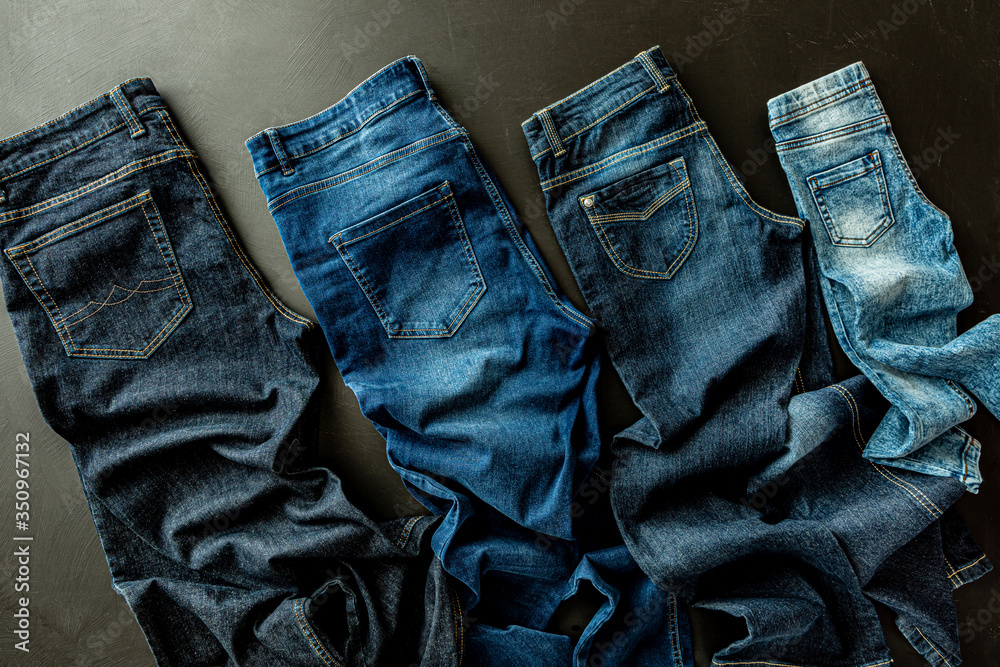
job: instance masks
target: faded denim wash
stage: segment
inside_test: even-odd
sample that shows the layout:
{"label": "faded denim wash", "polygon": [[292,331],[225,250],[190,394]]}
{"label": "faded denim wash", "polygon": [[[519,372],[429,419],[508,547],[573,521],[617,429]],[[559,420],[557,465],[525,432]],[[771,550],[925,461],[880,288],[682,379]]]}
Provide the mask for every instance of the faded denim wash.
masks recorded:
{"label": "faded denim wash", "polygon": [[[973,578],[988,569],[977,548],[958,549],[971,543],[960,520],[949,519],[947,543],[930,539],[944,530],[939,520],[965,488],[958,480],[887,469],[864,460],[860,452],[888,406],[862,375],[835,385],[816,279],[816,258],[802,220],[772,213],[754,203],[732,171],[659,49],[655,47],[572,95],[536,113],[523,126],[556,235],[607,345],[611,360],[644,417],[615,438],[611,500],[625,540],[638,563],[656,584],[685,600],[744,618],[750,636],[717,653],[716,665],[770,662],[868,667],[887,663],[889,656],[871,598],[885,601],[905,620],[930,596],[935,603],[919,626],[937,645],[958,651],[949,577],[960,567]],[[912,561],[920,561],[929,586],[914,594]],[[970,447],[971,437],[954,428],[938,437]],[[960,566],[945,565],[944,552],[961,553]]]}
{"label": "faded denim wash", "polygon": [[[313,306],[345,383],[356,393],[362,411],[386,439],[389,460],[415,498],[444,519],[431,540],[447,571],[464,584],[463,602],[476,622],[469,629],[468,658],[472,665],[607,665],[692,663],[684,609],[654,587],[621,544],[592,545],[574,527],[573,501],[600,455],[595,389],[599,357],[591,320],[576,310],[557,288],[498,183],[462,129],[439,104],[419,59],[408,57],[385,66],[333,106],[303,121],[266,130],[247,141],[256,173],[302,289]],[[558,606],[585,583],[602,595],[601,606],[576,643],[549,628]],[[637,607],[649,610],[622,629],[621,618]]]}
{"label": "faded denim wash", "polygon": [[196,155],[182,137],[150,79],[134,79],[52,121],[0,142],[0,271],[6,303],[38,405],[47,423],[69,443],[117,591],[128,602],[159,665],[388,665],[458,666],[464,644],[457,598],[426,539],[437,522],[429,518],[405,518],[377,524],[348,502],[336,473],[315,463],[318,328],[277,301],[241,248],[203,174]]}
{"label": "faded denim wash", "polygon": [[955,249],[950,219],[923,195],[903,158],[887,116],[864,65],[856,63],[770,100],[767,106],[778,155],[791,184],[799,214],[809,222],[819,261],[824,299],[836,337],[850,359],[893,405],[865,449],[865,457],[877,462],[932,475],[951,475],[976,492],[980,483],[978,443],[935,439],[939,435],[975,413],[974,395],[995,415],[1000,417],[1000,315],[993,315],[962,335],[957,334],[956,314],[971,304],[973,295]]}

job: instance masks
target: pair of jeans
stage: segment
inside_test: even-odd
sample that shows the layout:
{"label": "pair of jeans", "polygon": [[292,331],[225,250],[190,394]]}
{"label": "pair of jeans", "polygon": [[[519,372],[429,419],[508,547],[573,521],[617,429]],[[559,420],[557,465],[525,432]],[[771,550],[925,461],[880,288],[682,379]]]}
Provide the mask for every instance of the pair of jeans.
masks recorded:
{"label": "pair of jeans", "polygon": [[[595,388],[600,363],[592,319],[577,311],[558,289],[492,172],[481,158],[466,133],[439,104],[420,60],[409,56],[385,66],[328,109],[302,121],[264,131],[246,141],[257,176],[299,282],[316,313],[342,377],[387,444],[387,457],[410,491],[432,513],[444,516],[431,541],[446,570],[463,584],[463,604],[477,620],[469,631],[468,660],[475,665],[691,664],[690,641],[684,613],[672,595],[661,593],[637,566],[622,542],[600,544],[584,538],[574,520],[574,500],[600,455]],[[577,643],[549,628],[559,605],[585,587],[595,588],[603,601]]]}
{"label": "pair of jeans", "polygon": [[957,335],[956,314],[971,304],[973,295],[954,246],[950,219],[921,193],[894,137],[889,120],[863,63],[856,63],[768,101],[768,113],[778,155],[791,185],[799,214],[809,222],[819,261],[824,298],[836,338],[850,359],[893,405],[866,447],[865,456],[874,461],[927,474],[956,476],[975,492],[981,480],[977,468],[978,450],[960,442],[945,443],[935,437],[975,414],[971,392],[995,415],[1000,417],[1000,315],[993,315],[962,335]]}
{"label": "pair of jeans", "polygon": [[[950,519],[946,545],[922,535],[944,534],[940,519],[965,488],[960,480],[887,469],[860,456],[871,431],[887,411],[882,399],[863,376],[835,385],[816,278],[817,258],[800,219],[775,214],[754,203],[732,171],[659,49],[655,47],[568,97],[534,114],[523,126],[554,230],[595,321],[602,328],[610,358],[643,417],[615,438],[611,503],[626,542],[638,563],[656,584],[688,601],[744,617],[751,635],[716,655],[718,664],[779,660],[805,664],[874,665],[889,659],[871,599],[887,600],[902,620],[913,617],[912,570],[904,568],[915,560],[926,566],[935,602],[920,628],[938,644],[958,651],[948,574],[980,574],[987,568],[960,520]],[[948,446],[978,454],[978,443],[954,427],[936,436]],[[959,566],[945,566],[944,553],[952,553]]]}
{"label": "pair of jeans", "polygon": [[463,641],[457,598],[427,541],[437,521],[418,517],[375,523],[345,497],[338,475],[315,462],[318,329],[285,307],[268,288],[238,242],[198,164],[150,80],[136,78],[47,123],[0,142],[0,271],[6,303],[39,408],[47,423],[69,443],[117,591],[128,602],[159,665],[459,665]]}

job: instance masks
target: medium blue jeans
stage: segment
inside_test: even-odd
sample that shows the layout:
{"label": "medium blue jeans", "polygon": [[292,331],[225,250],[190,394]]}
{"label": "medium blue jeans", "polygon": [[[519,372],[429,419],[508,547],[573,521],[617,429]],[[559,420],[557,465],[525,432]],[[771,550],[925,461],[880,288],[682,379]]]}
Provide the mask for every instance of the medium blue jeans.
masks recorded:
{"label": "medium blue jeans", "polygon": [[6,304],[41,413],[53,430],[68,440],[117,590],[128,602],[159,665],[388,665],[458,666],[464,644],[457,598],[426,539],[436,524],[432,518],[408,518],[377,524],[347,501],[336,473],[315,463],[318,329],[279,302],[241,248],[202,172],[196,154],[183,139],[151,81],[136,78],[49,122],[0,143],[0,272]]}
{"label": "medium blue jeans", "polygon": [[[987,568],[960,521],[949,517],[947,545],[940,520],[965,487],[956,479],[887,469],[860,456],[868,436],[887,411],[882,398],[862,375],[835,385],[816,278],[816,257],[802,220],[772,213],[755,204],[732,171],[659,49],[651,49],[572,95],[537,112],[523,124],[555,233],[608,347],[610,358],[644,417],[615,439],[611,500],[623,537],[640,566],[658,586],[694,603],[744,617],[750,636],[717,654],[716,664],[772,662],[853,666],[885,664],[889,657],[871,598],[887,601],[903,620],[932,599],[919,629],[942,649],[958,652],[949,574],[979,575]],[[954,428],[937,437],[978,452],[978,444]],[[913,561],[919,562],[927,583],[920,596],[913,594]],[[961,567],[945,565],[945,552],[961,553]]]}
{"label": "medium blue jeans", "polygon": [[[574,527],[573,502],[600,454],[595,391],[599,358],[592,320],[575,309],[556,286],[496,180],[460,126],[440,106],[419,59],[408,57],[387,65],[331,107],[303,121],[263,131],[246,142],[258,178],[302,289],[314,308],[344,381],[356,393],[361,409],[387,441],[388,459],[415,498],[444,519],[431,540],[447,571],[465,585],[464,601],[478,621],[469,632],[469,660],[476,665],[623,664],[691,664],[685,614],[672,596],[660,594],[621,544],[591,546]],[[546,629],[561,602],[575,594],[585,580],[605,598],[577,644]],[[649,610],[621,630],[615,620],[637,606]],[[653,596],[663,604],[645,604]]]}
{"label": "medium blue jeans", "polygon": [[809,221],[821,271],[823,295],[837,340],[852,361],[893,405],[866,447],[865,456],[876,462],[933,475],[954,475],[975,492],[981,480],[978,469],[979,446],[972,440],[941,439],[936,437],[971,417],[976,409],[970,391],[995,415],[1000,416],[1000,315],[993,315],[962,335],[957,335],[956,313],[972,304],[972,292],[955,249],[949,218],[923,196],[904,160],[885,111],[864,66],[859,62],[770,100],[768,104],[771,129],[801,217]]}

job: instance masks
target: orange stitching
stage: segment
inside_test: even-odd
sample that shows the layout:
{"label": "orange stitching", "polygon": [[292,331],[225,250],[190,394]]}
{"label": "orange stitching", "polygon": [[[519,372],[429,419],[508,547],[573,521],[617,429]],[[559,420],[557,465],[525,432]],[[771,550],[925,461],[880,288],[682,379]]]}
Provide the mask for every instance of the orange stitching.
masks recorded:
{"label": "orange stitching", "polygon": [[337,667],[343,667],[340,663],[336,661],[326,648],[319,640],[308,621],[303,610],[304,605],[303,598],[298,598],[293,605],[296,618],[300,628],[314,652],[323,660],[326,665],[334,665]]}
{"label": "orange stitching", "polygon": [[76,222],[65,225],[71,228],[53,237],[47,238],[39,244],[40,239],[12,248],[8,252],[17,252],[21,254],[34,253],[39,249],[63,237],[88,228],[106,219],[125,213],[141,204],[144,193],[97,212],[106,214],[94,219],[90,220],[88,216]]}
{"label": "orange stitching", "polygon": [[780,151],[793,150],[849,135],[882,125],[890,125],[888,117],[884,115],[880,115],[867,120],[841,127],[821,133],[776,143],[776,149]]}
{"label": "orange stitching", "polygon": [[[60,308],[57,303],[48,291],[45,284],[37,270],[34,266],[29,255],[23,254],[24,259],[27,261],[29,266],[37,281],[54,306],[59,317],[60,324],[64,323]],[[76,346],[69,331],[63,325],[63,332],[69,340],[71,345],[75,348]],[[56,324],[57,332],[59,331],[59,325]],[[50,310],[42,304],[46,311]],[[60,339],[64,338],[60,334]]]}
{"label": "orange stitching", "polygon": [[963,567],[956,570],[949,575],[949,578],[957,575],[958,573],[970,568],[977,564],[988,557],[984,554],[979,558],[975,561]]}
{"label": "orange stitching", "polygon": [[938,654],[948,667],[952,667],[951,664],[945,657],[929,639],[914,625],[914,628],[920,635],[929,646]]}
{"label": "orange stitching", "polygon": [[875,156],[876,164],[859,173],[839,179],[830,183],[820,184],[816,176],[810,177],[811,182],[819,189],[822,190],[846,181],[852,180],[873,171],[881,166],[881,162]]}
{"label": "orange stitching", "polygon": [[[321,181],[294,189],[275,199],[269,206],[269,210],[272,214],[278,209],[296,199],[336,186],[354,179],[404,157],[456,137],[461,133],[457,130],[448,130],[442,133],[424,139],[380,157],[356,168]],[[307,189],[296,196],[282,200],[283,198],[299,189]],[[434,137],[441,137],[436,141],[413,148],[418,144]],[[319,183],[326,183],[325,186],[308,189]],[[348,174],[353,174],[350,178],[340,179]],[[409,152],[395,155],[410,148]]]}
{"label": "orange stitching", "polygon": [[[186,161],[191,172],[203,193],[211,211],[222,229],[237,257],[250,274],[252,279],[265,297],[276,309],[279,313],[288,319],[302,325],[307,329],[312,328],[313,324],[310,320],[297,315],[284,306],[270,291],[263,283],[259,274],[245,256],[241,247],[236,240],[215,201],[214,196],[207,188],[196,164],[189,157]],[[169,118],[161,116],[166,124],[170,123]]]}
{"label": "orange stitching", "polygon": [[[841,98],[847,96],[864,88],[872,85],[870,78],[866,78],[860,82],[855,83],[850,86],[833,92],[826,96],[817,99],[805,106],[793,110],[781,115],[771,118],[771,127],[773,128],[785,123],[783,122],[774,122],[787,117],[792,118],[807,114],[829,105]],[[830,100],[824,104],[813,106],[824,100]]]}
{"label": "orange stitching", "polygon": [[[26,218],[79,197],[139,171],[176,159],[195,157],[194,153],[188,149],[179,151],[167,151],[158,155],[133,162],[99,179],[74,190],[37,204],[0,215],[0,226],[14,220]],[[15,213],[21,213],[21,215],[10,215]]]}
{"label": "orange stitching", "polygon": [[645,221],[665,203],[685,190],[691,184],[686,180],[659,197],[651,203],[642,211],[600,215],[594,215],[594,219],[599,219],[603,221],[615,221],[619,220],[630,221]]}
{"label": "orange stitching", "polygon": [[[705,128],[703,121],[698,121],[687,127],[651,141],[646,144],[630,148],[592,165],[578,169],[548,180],[541,183],[543,191],[580,179],[621,161],[659,148],[691,135]],[[602,164],[602,166],[595,168],[596,164]],[[606,165],[601,163],[607,161]]]}
{"label": "orange stitching", "polygon": [[719,165],[734,191],[753,212],[760,216],[782,224],[791,224],[804,230],[804,223],[800,220],[772,212],[762,207],[750,198],[744,187],[735,181],[727,161],[717,150],[713,139],[702,136],[716,161]]}
{"label": "orange stitching", "polygon": [[[421,208],[414,211],[361,236],[355,237],[341,243],[343,245],[348,245],[377,233],[427,209],[440,203],[447,200],[452,195],[445,195],[445,196]],[[342,230],[329,239],[332,241],[336,237],[339,242],[339,237],[347,230]]]}
{"label": "orange stitching", "polygon": [[[941,510],[921,491],[890,472],[884,466],[865,459],[871,465],[884,477],[892,483],[900,487],[915,499],[932,517],[936,518],[941,515]],[[863,455],[863,446],[864,440],[860,432],[859,417],[853,397],[848,392],[838,385],[830,386],[843,396],[847,402],[852,415],[852,430],[857,444]],[[928,504],[925,504],[917,494],[926,499]]]}
{"label": "orange stitching", "polygon": [[103,133],[99,134],[80,144],[72,147],[64,152],[51,157],[41,162],[35,163],[16,172],[2,176],[3,179],[8,179],[57,159],[69,153],[73,152],[102,138],[125,126],[126,124],[122,123],[115,126]]}

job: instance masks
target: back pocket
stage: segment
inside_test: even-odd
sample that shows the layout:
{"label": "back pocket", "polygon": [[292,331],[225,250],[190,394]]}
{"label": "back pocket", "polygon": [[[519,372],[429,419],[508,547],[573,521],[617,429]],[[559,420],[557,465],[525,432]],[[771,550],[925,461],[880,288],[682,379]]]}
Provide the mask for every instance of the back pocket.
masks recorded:
{"label": "back pocket", "polygon": [[376,216],[334,234],[329,240],[334,245],[374,309],[390,338],[428,338],[451,337],[487,289],[448,181],[437,187]]}
{"label": "back pocket", "polygon": [[60,227],[34,240],[4,251],[48,315],[69,356],[132,359],[147,359],[191,309],[191,302],[159,214],[150,193],[146,192]]}
{"label": "back pocket", "polygon": [[808,177],[807,182],[830,237],[833,245],[867,247],[872,245],[894,222],[879,152],[876,150],[857,159],[829,170]]}
{"label": "back pocket", "polygon": [[698,235],[698,219],[690,182],[683,157],[650,168],[616,182],[600,190],[581,196],[579,202],[610,259],[618,269],[632,277],[650,279],[669,279],[674,275],[694,248]]}

